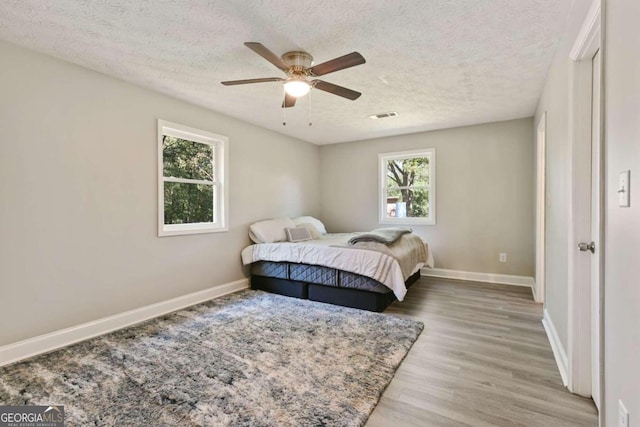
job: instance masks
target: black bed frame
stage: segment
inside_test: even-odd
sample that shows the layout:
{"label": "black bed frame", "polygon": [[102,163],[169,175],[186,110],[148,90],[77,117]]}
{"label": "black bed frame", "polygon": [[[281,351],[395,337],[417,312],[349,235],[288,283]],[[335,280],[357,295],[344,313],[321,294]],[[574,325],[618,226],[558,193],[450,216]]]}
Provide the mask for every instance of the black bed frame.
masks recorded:
{"label": "black bed frame", "polygon": [[[251,288],[287,296],[354,308],[378,312],[384,311],[387,306],[397,299],[394,294],[390,289],[388,293],[381,293],[350,288],[325,285],[256,275],[251,275]],[[420,278],[420,269],[405,281],[405,286],[408,288]]]}

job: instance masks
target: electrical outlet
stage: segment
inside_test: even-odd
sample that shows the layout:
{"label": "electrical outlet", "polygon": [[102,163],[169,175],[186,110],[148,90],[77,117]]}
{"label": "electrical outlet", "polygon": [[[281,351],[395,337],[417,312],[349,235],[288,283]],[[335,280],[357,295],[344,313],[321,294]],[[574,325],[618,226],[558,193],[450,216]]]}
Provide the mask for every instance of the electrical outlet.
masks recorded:
{"label": "electrical outlet", "polygon": [[508,262],[507,261],[507,253],[500,253],[499,256],[499,262],[504,263]]}
{"label": "electrical outlet", "polygon": [[618,427],[629,427],[629,414],[621,399],[617,402],[619,403],[618,420]]}

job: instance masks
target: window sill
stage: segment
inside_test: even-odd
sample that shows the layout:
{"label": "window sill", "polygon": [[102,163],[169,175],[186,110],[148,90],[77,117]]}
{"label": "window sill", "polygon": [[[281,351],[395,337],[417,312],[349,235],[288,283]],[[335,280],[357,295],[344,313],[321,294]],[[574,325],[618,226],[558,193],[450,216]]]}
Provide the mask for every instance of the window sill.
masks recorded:
{"label": "window sill", "polygon": [[181,224],[179,225],[163,225],[158,231],[158,237],[163,237],[185,235],[210,233],[227,232],[229,227],[224,226],[197,224]]}
{"label": "window sill", "polygon": [[436,225],[435,219],[430,219],[408,218],[404,218],[402,219],[389,219],[379,220],[379,224],[384,225]]}

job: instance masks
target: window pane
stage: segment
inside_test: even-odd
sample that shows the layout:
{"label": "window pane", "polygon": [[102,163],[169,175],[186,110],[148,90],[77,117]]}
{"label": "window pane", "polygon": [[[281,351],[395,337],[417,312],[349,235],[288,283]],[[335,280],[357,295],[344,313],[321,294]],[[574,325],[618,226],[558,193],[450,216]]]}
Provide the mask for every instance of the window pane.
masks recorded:
{"label": "window pane", "polygon": [[420,218],[429,216],[429,191],[426,189],[390,189],[387,191],[386,210],[387,218]]}
{"label": "window pane", "polygon": [[387,161],[386,187],[390,187],[425,186],[429,185],[429,157],[418,157],[407,159],[391,160]]}
{"label": "window pane", "polygon": [[205,222],[210,223],[214,221],[214,212],[213,208],[214,192],[213,186],[209,185],[168,182],[164,182],[164,220],[165,224],[179,224],[198,223]]}
{"label": "window pane", "polygon": [[213,181],[214,174],[213,165],[213,156],[214,154],[212,145],[187,140],[165,135],[163,137],[163,176],[168,177]]}
{"label": "window pane", "polygon": [[398,208],[402,207],[398,203],[402,202],[401,197],[402,199],[401,190],[393,188],[395,189],[387,189],[386,194],[386,213],[387,217],[397,217],[402,214],[402,212],[398,212]]}

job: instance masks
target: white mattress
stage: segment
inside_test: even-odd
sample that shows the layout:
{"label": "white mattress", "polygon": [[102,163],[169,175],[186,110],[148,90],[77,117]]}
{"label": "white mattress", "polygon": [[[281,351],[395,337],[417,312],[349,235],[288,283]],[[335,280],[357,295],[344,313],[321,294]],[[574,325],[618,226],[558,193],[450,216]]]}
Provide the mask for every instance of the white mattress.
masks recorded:
{"label": "white mattress", "polygon": [[242,260],[245,265],[258,261],[289,262],[324,266],[354,273],[373,278],[391,289],[398,300],[402,301],[406,293],[405,280],[424,266],[433,267],[433,258],[427,244],[414,234],[406,234],[395,244],[389,247],[379,244],[369,242],[352,246],[347,245],[348,240],[358,233],[325,234],[322,239],[295,243],[284,242],[255,244],[247,247],[242,251]]}

